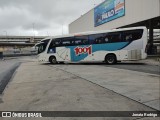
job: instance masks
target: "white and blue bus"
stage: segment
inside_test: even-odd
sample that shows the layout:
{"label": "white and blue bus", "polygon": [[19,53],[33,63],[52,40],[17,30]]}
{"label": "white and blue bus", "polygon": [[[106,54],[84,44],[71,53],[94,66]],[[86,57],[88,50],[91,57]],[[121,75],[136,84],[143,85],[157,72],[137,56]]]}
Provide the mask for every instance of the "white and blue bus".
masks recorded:
{"label": "white and blue bus", "polygon": [[59,63],[62,62],[78,62],[99,61],[105,62],[109,64],[113,64],[117,62],[118,61],[122,61],[137,60],[146,59],[147,55],[146,51],[147,41],[147,28],[145,27],[134,27],[132,28],[126,28],[94,32],[88,32],[84,33],[67,35],[54,37],[50,37],[43,40],[39,43],[37,44],[39,56],[38,59],[41,62],[49,62],[53,64]]}

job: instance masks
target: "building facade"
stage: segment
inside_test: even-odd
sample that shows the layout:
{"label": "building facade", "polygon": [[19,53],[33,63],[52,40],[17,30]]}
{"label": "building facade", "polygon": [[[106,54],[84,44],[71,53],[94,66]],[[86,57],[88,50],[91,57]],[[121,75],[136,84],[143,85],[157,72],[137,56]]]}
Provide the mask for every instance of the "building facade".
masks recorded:
{"label": "building facade", "polygon": [[105,23],[98,26],[95,26],[94,23],[94,9],[91,10],[85,14],[81,16],[81,17],[69,24],[69,33],[73,33],[89,31],[94,31],[101,30],[112,29],[121,27],[126,26],[140,22],[141,22],[155,18],[157,18],[157,22],[158,21],[158,17],[160,17],[160,0],[125,0],[125,15],[121,17]]}
{"label": "building facade", "polygon": [[[92,9],[88,12],[69,24],[69,33],[76,33],[90,31],[97,31],[101,30],[114,29],[127,27],[146,26],[149,30],[149,41],[151,45],[151,49],[150,52],[152,52],[153,47],[155,43],[154,40],[154,29],[159,29],[160,31],[160,0],[105,0],[104,2]],[[157,44],[156,42],[156,47],[159,48],[160,44],[159,39]],[[118,11],[119,13],[116,12]]]}

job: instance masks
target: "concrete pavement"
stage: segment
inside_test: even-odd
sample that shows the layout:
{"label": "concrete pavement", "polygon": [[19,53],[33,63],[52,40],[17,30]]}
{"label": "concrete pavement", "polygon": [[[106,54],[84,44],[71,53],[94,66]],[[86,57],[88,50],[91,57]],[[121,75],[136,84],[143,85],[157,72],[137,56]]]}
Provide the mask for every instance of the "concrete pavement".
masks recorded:
{"label": "concrete pavement", "polygon": [[[23,111],[27,110],[28,111],[58,111],[58,110],[62,111],[66,110],[67,111],[93,111],[102,111],[143,111],[147,111],[157,109],[159,109],[159,98],[158,96],[159,92],[158,90],[159,86],[158,75],[128,70],[106,67],[102,65],[94,65],[72,64],[53,65],[36,63],[37,59],[25,57],[20,59],[22,65],[17,69],[14,77],[8,85],[4,92],[0,97],[0,111],[4,110]],[[94,119],[118,119],[116,118],[86,118],[87,120]],[[85,119],[83,118],[66,118],[69,119]],[[120,119],[136,119],[134,118],[117,118]],[[139,119],[150,120],[150,118],[141,118]],[[47,119],[54,119],[52,118],[44,118]],[[64,119],[62,118],[55,118],[58,119]]]}
{"label": "concrete pavement", "polygon": [[134,100],[144,104],[158,110],[160,110],[160,75],[153,74],[140,72],[128,70],[121,69],[109,67],[94,65],[69,64],[67,65],[59,65],[53,66],[65,71],[66,71],[80,77],[85,79],[91,82],[99,85],[103,87],[113,91],[117,93],[130,98]]}
{"label": "concrete pavement", "polygon": [[[35,62],[27,62],[29,63],[24,63],[16,70],[16,74],[5,90],[0,105],[0,110],[7,111],[66,111],[104,111],[151,111],[154,110],[144,105],[132,100],[127,98],[108,89],[106,89],[90,82],[78,76],[67,72],[60,69],[65,69],[66,71],[66,66],[68,67],[68,65],[63,65],[64,66],[57,65],[39,64]],[[91,68],[86,68],[85,71],[82,68],[85,66],[73,66],[81,70],[91,76],[95,73],[92,68],[93,73],[87,71]],[[136,119],[134,118],[117,118],[120,119]],[[104,120],[106,118],[99,118]],[[91,118],[93,119],[98,119],[98,118]],[[111,119],[117,119],[116,117]],[[74,68],[72,69],[76,72]],[[77,119],[82,119],[81,117]],[[149,118],[145,118],[146,120]],[[58,119],[60,118],[55,118]]]}

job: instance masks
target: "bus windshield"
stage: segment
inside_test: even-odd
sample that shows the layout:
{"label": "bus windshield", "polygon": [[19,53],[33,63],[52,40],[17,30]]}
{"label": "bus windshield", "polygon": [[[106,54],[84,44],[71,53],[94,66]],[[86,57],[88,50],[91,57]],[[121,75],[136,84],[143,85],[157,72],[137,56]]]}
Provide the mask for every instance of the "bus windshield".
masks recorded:
{"label": "bus windshield", "polygon": [[39,54],[45,51],[45,50],[50,39],[46,39],[48,40],[43,40],[39,43],[35,45],[36,49],[37,49],[38,53]]}

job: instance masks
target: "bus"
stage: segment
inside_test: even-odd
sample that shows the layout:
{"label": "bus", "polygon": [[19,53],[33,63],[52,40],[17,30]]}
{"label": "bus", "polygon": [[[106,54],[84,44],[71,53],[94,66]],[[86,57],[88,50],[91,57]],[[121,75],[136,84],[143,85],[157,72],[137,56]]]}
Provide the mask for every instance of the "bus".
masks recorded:
{"label": "bus", "polygon": [[102,31],[87,32],[83,33],[73,34],[47,38],[43,40],[37,45],[38,49],[38,60],[41,62],[49,62],[53,64],[65,62],[94,62],[92,61],[99,62],[105,62],[109,64],[114,64],[118,62],[118,61],[122,61],[137,60],[146,59],[147,55],[147,49],[146,51],[147,45],[147,28],[145,27],[133,27],[131,28],[123,28],[110,30]]}

